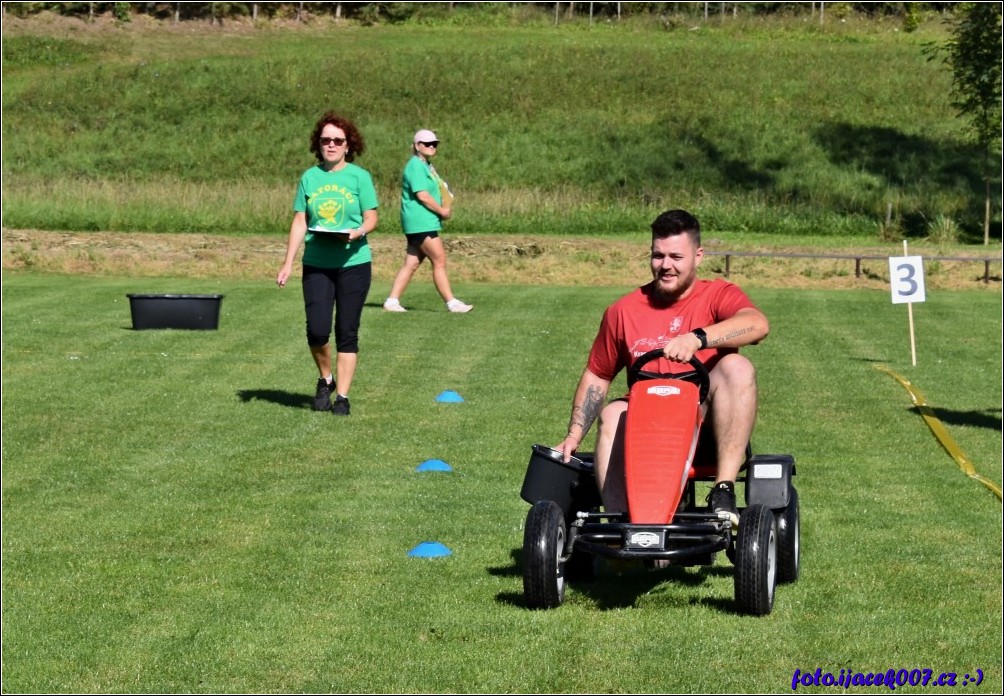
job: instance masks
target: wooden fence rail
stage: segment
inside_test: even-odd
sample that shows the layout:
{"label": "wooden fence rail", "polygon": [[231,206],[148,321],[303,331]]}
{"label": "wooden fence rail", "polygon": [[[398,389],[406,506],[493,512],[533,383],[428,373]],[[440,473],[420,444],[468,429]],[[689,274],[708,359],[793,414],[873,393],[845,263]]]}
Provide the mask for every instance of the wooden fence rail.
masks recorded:
{"label": "wooden fence rail", "polygon": [[[721,251],[704,250],[707,256],[725,256],[725,267],[724,276],[728,279],[731,269],[731,257],[759,257],[851,260],[855,261],[855,277],[861,277],[861,263],[865,260],[887,260],[890,255],[840,254],[832,255],[822,254],[800,253]],[[983,262],[984,266],[983,283],[990,283],[990,268],[991,264],[1001,265],[1004,261],[1003,257],[991,257],[983,256],[979,257],[961,256],[924,256],[923,261]]]}

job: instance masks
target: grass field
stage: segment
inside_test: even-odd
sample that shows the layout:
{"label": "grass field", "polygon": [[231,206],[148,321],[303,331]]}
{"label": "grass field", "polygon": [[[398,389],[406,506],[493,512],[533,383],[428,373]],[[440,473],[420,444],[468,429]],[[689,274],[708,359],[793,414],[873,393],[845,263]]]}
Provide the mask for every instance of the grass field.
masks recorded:
{"label": "grass field", "polygon": [[[986,477],[1002,482],[1000,297],[992,293],[938,292],[915,310],[919,365],[911,367],[905,307],[890,305],[888,292],[756,289],[751,294],[772,319],[772,335],[748,353],[759,368],[762,405],[753,448],[795,455],[802,506],[803,575],[798,583],[779,588],[774,614],[760,620],[733,614],[731,572],[723,557],[711,569],[609,570],[595,583],[574,585],[560,610],[533,613],[523,607],[519,559],[526,505],[517,496],[532,443],[554,444],[564,432],[572,391],[603,308],[621,288],[476,285],[464,297],[478,308],[464,317],[445,314],[429,283],[415,284],[409,315],[387,315],[378,308],[387,286],[376,284],[364,315],[361,360],[347,421],[308,410],[315,376],[303,341],[301,295],[262,282],[181,278],[104,278],[7,272],[3,284],[3,682],[8,692],[789,692],[793,671],[918,669],[986,675],[974,693],[1001,691],[1001,502],[962,474],[924,425],[902,386],[873,366],[886,364],[919,387],[960,446]],[[132,331],[127,292],[223,293],[223,314],[218,332]],[[426,539],[445,543],[454,554],[444,559],[409,559],[407,551]],[[414,468],[431,457],[450,463],[453,473],[417,473]],[[437,404],[435,396],[448,388],[463,395],[462,404]]]}

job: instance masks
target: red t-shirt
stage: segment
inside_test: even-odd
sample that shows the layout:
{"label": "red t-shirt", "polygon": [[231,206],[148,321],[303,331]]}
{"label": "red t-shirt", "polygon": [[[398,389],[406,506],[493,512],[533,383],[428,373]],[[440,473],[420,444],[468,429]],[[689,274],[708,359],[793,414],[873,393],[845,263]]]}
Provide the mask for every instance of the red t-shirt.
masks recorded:
{"label": "red t-shirt", "polygon": [[[747,295],[736,285],[721,279],[696,281],[690,294],[685,298],[667,306],[653,302],[652,284],[644,285],[613,303],[606,310],[590,353],[587,368],[597,377],[612,381],[620,371],[646,352],[664,347],[673,337],[725,320],[743,308],[756,308]],[[648,363],[643,369],[650,372],[665,373],[678,373],[691,371],[692,367],[683,363],[674,363],[662,358]],[[707,348],[697,352],[696,356],[710,371],[723,354],[738,352],[735,348]]]}

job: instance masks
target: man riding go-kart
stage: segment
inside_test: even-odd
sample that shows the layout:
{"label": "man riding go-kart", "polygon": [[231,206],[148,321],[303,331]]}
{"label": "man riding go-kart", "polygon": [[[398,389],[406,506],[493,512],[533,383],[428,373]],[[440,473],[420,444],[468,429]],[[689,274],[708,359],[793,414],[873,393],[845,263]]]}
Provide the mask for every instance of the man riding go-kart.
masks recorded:
{"label": "man riding go-kart", "polygon": [[760,341],[769,333],[769,321],[740,288],[724,280],[698,280],[697,269],[703,259],[699,221],[684,210],[662,212],[652,224],[651,265],[653,281],[616,301],[606,311],[575,394],[567,436],[556,448],[568,459],[577,449],[595,419],[599,416],[595,456],[595,473],[605,510],[626,510],[623,455],[623,419],[628,406],[627,399],[617,399],[603,407],[611,382],[619,371],[653,349],[661,348],[666,360],[679,365],[660,372],[688,371],[687,363],[696,356],[710,372],[709,396],[701,408],[709,414],[717,446],[717,477],[708,500],[711,511],[729,514],[734,525],[739,525],[734,486],[745,456],[756,417],[757,395],[754,366],[737,349]]}
{"label": "man riding go-kart", "polygon": [[[756,416],[757,392],[754,367],[737,349],[759,342],[769,334],[768,319],[736,285],[723,280],[698,280],[696,271],[703,258],[698,220],[684,210],[670,210],[652,222],[651,263],[653,281],[618,300],[606,310],[575,394],[567,436],[553,449],[536,445],[521,495],[532,505],[524,532],[524,588],[531,608],[555,607],[563,601],[565,568],[584,553],[664,563],[710,563],[712,554],[723,549],[736,564],[736,595],[740,610],[755,614],[770,613],[780,557],[780,581],[793,581],[798,575],[798,497],[790,482],[795,463],[789,455],[750,457],[750,437]],[[622,369],[627,369],[630,394],[604,405],[612,381]],[[595,454],[575,453],[597,416],[599,420]],[[695,503],[695,480],[713,481],[706,510]],[[746,502],[741,522],[734,484],[745,469]],[[596,485],[600,500],[586,488]]]}

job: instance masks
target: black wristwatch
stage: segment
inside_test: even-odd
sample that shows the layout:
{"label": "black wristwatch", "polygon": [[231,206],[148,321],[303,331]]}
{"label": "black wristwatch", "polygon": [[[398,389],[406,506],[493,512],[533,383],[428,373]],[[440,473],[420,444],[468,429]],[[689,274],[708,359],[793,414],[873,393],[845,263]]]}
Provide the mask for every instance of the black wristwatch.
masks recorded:
{"label": "black wristwatch", "polygon": [[692,330],[692,332],[700,341],[700,349],[704,349],[707,348],[707,338],[705,330],[702,328]]}

